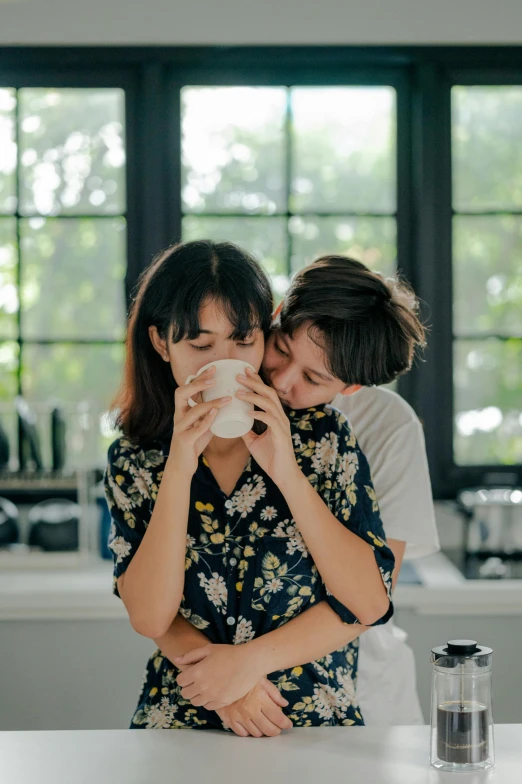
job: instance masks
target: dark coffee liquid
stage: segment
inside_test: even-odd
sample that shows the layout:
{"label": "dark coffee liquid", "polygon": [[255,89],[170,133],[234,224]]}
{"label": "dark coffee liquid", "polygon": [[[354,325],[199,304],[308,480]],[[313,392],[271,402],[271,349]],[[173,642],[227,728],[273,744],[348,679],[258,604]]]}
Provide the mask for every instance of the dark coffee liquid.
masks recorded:
{"label": "dark coffee liquid", "polygon": [[488,719],[488,709],[480,703],[467,702],[461,703],[457,701],[440,704],[437,713],[437,754],[440,759],[447,762],[460,764],[484,762],[489,756],[488,740],[489,736]]}

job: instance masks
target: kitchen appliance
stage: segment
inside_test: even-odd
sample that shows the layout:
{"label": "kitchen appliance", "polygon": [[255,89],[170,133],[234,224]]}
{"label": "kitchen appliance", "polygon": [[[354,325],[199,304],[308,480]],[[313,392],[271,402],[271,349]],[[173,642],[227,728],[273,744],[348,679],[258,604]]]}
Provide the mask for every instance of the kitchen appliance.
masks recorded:
{"label": "kitchen appliance", "polygon": [[59,498],[53,498],[41,502],[32,507],[28,513],[29,531],[28,546],[35,546],[47,551],[71,551],[78,550],[81,509],[79,505],[71,501]]}
{"label": "kitchen appliance", "polygon": [[51,413],[51,435],[52,457],[52,467],[54,471],[62,471],[65,465],[66,453],[66,423],[62,412],[60,408],[54,407]]}
{"label": "kitchen appliance", "polygon": [[37,470],[43,470],[43,462],[41,454],[40,440],[36,425],[36,416],[29,406],[26,400],[20,396],[15,396],[15,405],[18,415],[20,437],[19,440],[19,464],[20,470],[25,470],[29,461],[32,461],[33,467]]}
{"label": "kitchen appliance", "polygon": [[18,543],[20,534],[19,525],[19,515],[17,507],[8,498],[0,497],[0,547],[5,547],[12,544]]}
{"label": "kitchen appliance", "polygon": [[0,421],[0,470],[7,469],[9,464],[10,452],[9,440],[6,432]]}
{"label": "kitchen appliance", "polygon": [[457,508],[463,518],[463,535],[462,548],[458,550],[450,550],[445,552],[468,579],[522,579],[522,488],[514,487],[483,487],[466,489],[460,492],[457,498]]}
{"label": "kitchen appliance", "polygon": [[446,645],[433,648],[431,653],[432,669],[431,736],[430,761],[434,767],[449,771],[464,771],[488,768],[494,764],[494,748],[492,702],[492,649],[478,645],[475,640],[450,640]]}

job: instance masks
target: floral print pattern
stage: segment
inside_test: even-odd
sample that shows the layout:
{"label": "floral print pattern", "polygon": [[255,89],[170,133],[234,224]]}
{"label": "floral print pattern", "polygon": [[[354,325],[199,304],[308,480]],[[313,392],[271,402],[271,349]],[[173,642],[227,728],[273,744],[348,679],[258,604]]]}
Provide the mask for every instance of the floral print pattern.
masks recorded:
{"label": "floral print pattern", "polygon": [[[229,498],[220,490],[205,459],[201,457],[192,481],[185,558],[186,577],[180,613],[214,643],[243,644],[282,625],[317,602],[327,601],[346,623],[358,623],[356,616],[329,593],[280,491],[251,457]],[[385,585],[390,597],[393,556],[386,544],[367,463],[345,418],[337,411],[326,406],[289,413],[294,448],[299,467],[339,521],[371,545]],[[113,521],[108,544],[114,555],[114,591],[118,596],[117,579],[126,570],[145,533],[153,510],[168,453],[168,444],[159,441],[140,445],[122,436],[110,447],[104,486]],[[284,710],[296,726],[364,724],[355,699],[358,644],[356,640],[320,660],[268,675],[290,703]],[[175,681],[179,670],[157,649],[148,660],[139,700],[131,722],[131,728],[161,728],[226,729],[215,712],[193,706],[183,698]],[[376,623],[386,622],[393,612],[391,602],[389,612]]]}

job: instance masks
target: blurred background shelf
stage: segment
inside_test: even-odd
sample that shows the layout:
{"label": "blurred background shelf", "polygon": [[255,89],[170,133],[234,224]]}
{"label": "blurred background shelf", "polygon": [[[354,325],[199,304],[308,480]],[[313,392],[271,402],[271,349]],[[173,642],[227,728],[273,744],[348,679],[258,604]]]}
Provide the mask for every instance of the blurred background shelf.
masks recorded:
{"label": "blurred background shelf", "polygon": [[48,470],[0,471],[0,500],[3,499],[3,519],[12,518],[8,524],[17,528],[16,536],[5,539],[0,550],[0,570],[51,569],[67,569],[84,567],[92,551],[98,549],[100,507],[97,501],[96,481],[98,474],[94,470],[80,469],[70,472],[55,472]]}
{"label": "blurred background shelf", "polygon": [[58,474],[52,471],[30,472],[9,471],[0,473],[0,495],[15,501],[21,498],[30,497],[32,501],[44,500],[54,496],[64,498],[73,499],[77,496],[78,488],[78,473]]}

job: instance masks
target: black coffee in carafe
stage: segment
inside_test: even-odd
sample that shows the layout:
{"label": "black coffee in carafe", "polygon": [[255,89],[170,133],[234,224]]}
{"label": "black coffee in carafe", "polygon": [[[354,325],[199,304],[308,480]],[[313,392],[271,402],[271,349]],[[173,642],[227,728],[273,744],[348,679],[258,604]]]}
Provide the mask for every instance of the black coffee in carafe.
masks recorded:
{"label": "black coffee in carafe", "polygon": [[479,763],[488,759],[488,745],[489,728],[487,707],[478,703],[467,703],[461,705],[460,701],[443,703],[437,708],[437,753],[439,758],[449,763],[463,764],[468,763]]}
{"label": "black coffee in carafe", "polygon": [[442,646],[432,649],[432,666],[431,763],[436,768],[448,770],[463,770],[490,767],[494,762],[492,706],[491,697],[492,649],[477,645],[474,640],[453,640]]}

